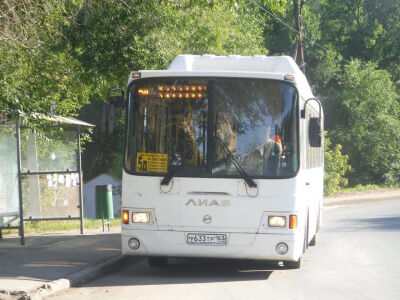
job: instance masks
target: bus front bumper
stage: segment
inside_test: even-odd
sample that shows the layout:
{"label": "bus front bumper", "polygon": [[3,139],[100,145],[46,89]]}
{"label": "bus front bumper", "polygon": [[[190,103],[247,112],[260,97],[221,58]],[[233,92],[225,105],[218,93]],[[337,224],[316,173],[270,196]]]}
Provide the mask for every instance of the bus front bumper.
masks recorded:
{"label": "bus front bumper", "polygon": [[[122,255],[154,256],[177,257],[197,257],[220,258],[249,259],[257,259],[279,261],[297,261],[303,254],[304,235],[302,231],[297,234],[289,234],[285,235],[281,234],[261,233],[230,233],[218,232],[218,234],[226,234],[228,238],[227,245],[219,245],[187,244],[187,233],[180,231],[163,231],[141,230],[134,230],[122,229]],[[128,243],[132,238],[137,239],[140,244],[138,249],[134,250],[128,247]],[[284,254],[279,254],[277,250],[277,245],[284,242],[288,247],[288,251]]]}

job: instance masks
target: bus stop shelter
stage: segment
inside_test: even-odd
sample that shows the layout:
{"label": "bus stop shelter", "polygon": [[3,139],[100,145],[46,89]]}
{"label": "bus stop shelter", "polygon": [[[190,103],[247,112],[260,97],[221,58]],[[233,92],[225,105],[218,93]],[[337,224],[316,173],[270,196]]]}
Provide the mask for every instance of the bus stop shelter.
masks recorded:
{"label": "bus stop shelter", "polygon": [[[83,216],[82,175],[81,154],[81,139],[83,128],[90,128],[94,125],[72,118],[53,115],[50,116],[36,113],[29,117],[29,123],[7,119],[4,115],[0,115],[0,239],[2,229],[18,229],[21,240],[21,245],[25,245],[24,230],[24,221],[67,220],[80,219],[80,231],[82,235],[84,229]],[[36,124],[30,127],[26,124]]]}

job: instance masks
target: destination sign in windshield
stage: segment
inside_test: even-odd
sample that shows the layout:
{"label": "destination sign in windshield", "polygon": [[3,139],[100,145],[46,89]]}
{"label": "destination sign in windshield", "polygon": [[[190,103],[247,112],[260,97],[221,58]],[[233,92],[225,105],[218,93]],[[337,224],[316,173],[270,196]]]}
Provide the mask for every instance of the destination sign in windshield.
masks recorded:
{"label": "destination sign in windshield", "polygon": [[183,100],[194,99],[204,99],[207,95],[207,86],[202,84],[179,84],[177,85],[161,85],[145,87],[139,87],[137,90],[138,95],[143,96],[150,96],[165,100],[170,100],[179,99]]}

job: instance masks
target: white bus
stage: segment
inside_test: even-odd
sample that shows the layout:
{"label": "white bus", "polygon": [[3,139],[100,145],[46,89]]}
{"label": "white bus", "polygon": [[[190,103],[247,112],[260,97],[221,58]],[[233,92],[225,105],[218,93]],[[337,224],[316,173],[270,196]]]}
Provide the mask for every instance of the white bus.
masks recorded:
{"label": "white bus", "polygon": [[169,257],[196,257],[254,259],[279,261],[289,268],[300,268],[302,256],[309,244],[313,245],[320,225],[323,195],[323,118],[320,102],[314,98],[305,77],[291,57],[188,55],[180,55],[175,58],[167,70],[148,70],[130,73],[126,99],[126,135],[122,189],[122,254],[146,256],[151,266],[165,266]]}

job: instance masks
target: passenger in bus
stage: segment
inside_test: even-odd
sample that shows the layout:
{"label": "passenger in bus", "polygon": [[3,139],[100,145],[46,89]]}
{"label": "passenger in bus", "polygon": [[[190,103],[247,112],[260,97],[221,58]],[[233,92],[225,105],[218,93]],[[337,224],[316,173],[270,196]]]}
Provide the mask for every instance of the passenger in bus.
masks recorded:
{"label": "passenger in bus", "polygon": [[281,136],[279,135],[275,135],[268,140],[266,146],[265,144],[266,150],[268,155],[272,155],[281,156],[283,152],[282,141]]}
{"label": "passenger in bus", "polygon": [[279,163],[281,158],[283,154],[282,140],[281,136],[276,134],[272,135],[268,134],[269,137],[262,149],[260,149],[262,158],[260,161],[260,175],[269,176],[276,176],[279,172]]}

